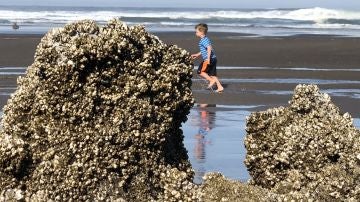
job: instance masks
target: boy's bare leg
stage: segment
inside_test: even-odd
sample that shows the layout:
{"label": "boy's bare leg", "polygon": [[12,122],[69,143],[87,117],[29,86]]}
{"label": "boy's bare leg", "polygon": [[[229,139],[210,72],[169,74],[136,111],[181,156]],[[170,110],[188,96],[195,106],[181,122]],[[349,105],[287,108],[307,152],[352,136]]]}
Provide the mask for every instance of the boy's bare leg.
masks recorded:
{"label": "boy's bare leg", "polygon": [[218,78],[215,76],[211,76],[211,78],[216,82],[217,88],[218,93],[219,91],[223,91],[224,89]]}
{"label": "boy's bare leg", "polygon": [[201,72],[200,75],[201,76],[210,82],[209,84],[209,88],[210,87],[215,83],[217,82],[205,72]]}

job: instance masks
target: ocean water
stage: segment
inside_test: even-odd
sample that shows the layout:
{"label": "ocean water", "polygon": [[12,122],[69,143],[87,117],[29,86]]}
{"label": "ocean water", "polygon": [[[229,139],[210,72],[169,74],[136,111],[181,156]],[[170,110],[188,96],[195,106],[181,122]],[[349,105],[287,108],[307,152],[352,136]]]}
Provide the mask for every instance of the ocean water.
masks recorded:
{"label": "ocean water", "polygon": [[194,183],[201,183],[204,175],[209,172],[220,172],[224,175],[232,179],[244,181],[248,180],[250,177],[244,163],[246,152],[244,144],[245,132],[246,118],[256,106],[230,106],[220,105],[198,104],[193,107],[188,116],[188,120],[182,127],[185,138],[184,143],[188,151],[189,159],[195,172]]}
{"label": "ocean water", "polygon": [[[193,31],[195,25],[200,22],[208,23],[211,31],[228,32],[235,32],[251,34],[262,36],[275,36],[305,34],[324,34],[354,36],[360,36],[360,11],[341,10],[320,8],[284,9],[202,9],[180,8],[121,8],[113,7],[109,8],[103,7],[48,7],[0,6],[0,33],[42,33],[47,32],[50,28],[63,26],[66,23],[84,19],[91,19],[103,24],[110,19],[115,18],[119,18],[130,25],[137,24],[144,24],[149,31]],[[21,28],[17,30],[13,30],[11,26],[15,21]]]}

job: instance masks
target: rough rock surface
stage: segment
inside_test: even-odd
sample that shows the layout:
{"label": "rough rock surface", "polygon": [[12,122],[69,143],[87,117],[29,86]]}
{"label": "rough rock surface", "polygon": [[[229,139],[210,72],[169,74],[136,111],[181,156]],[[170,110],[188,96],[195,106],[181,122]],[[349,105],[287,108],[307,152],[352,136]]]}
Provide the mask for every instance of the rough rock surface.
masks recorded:
{"label": "rough rock surface", "polygon": [[311,198],[323,201],[340,200],[351,200],[360,201],[360,131],[353,126],[352,118],[348,113],[342,114],[327,94],[321,93],[316,85],[297,85],[288,107],[280,107],[261,112],[252,113],[247,122],[245,145],[247,150],[247,154],[245,162],[252,179],[251,184],[260,186],[268,189],[274,193],[281,194],[280,198],[284,200],[289,199],[307,199]]}
{"label": "rough rock surface", "polygon": [[113,20],[101,28],[92,21],[81,21],[50,32],[43,38],[37,48],[34,62],[28,69],[26,75],[18,80],[18,87],[4,108],[3,127],[0,133],[0,200],[24,199],[29,201],[44,200],[70,201],[99,200],[167,200],[192,200],[194,187],[192,183],[193,173],[183,143],[183,134],[180,128],[193,104],[191,88],[192,63],[187,52],[175,46],[166,45],[156,37],[146,32],[143,26],[128,27],[118,20]]}
{"label": "rough rock surface", "polygon": [[200,201],[213,202],[223,201],[240,202],[247,202],[251,201],[258,202],[264,202],[275,201],[277,197],[269,195],[269,190],[256,186],[254,186],[225,178],[222,174],[218,173],[209,173],[204,176],[204,181],[199,188],[199,192],[198,197]]}

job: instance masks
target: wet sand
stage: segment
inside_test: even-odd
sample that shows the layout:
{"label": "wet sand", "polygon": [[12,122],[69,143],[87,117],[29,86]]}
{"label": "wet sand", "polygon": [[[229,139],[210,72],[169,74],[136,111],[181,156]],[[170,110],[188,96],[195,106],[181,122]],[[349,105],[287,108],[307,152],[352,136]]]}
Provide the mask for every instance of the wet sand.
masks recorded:
{"label": "wet sand", "polygon": [[16,67],[20,66],[22,67],[31,65],[34,59],[35,50],[37,45],[39,44],[40,40],[43,35],[6,35],[2,34],[4,35],[0,35],[0,67],[12,67],[16,66]]}
{"label": "wet sand", "polygon": [[[285,37],[258,37],[235,33],[210,33],[208,34],[212,41],[218,57],[218,66],[229,66],[272,67],[294,67],[339,68],[360,68],[360,54],[359,50],[360,44],[360,38],[356,38],[332,36],[304,35]],[[27,66],[32,63],[35,50],[37,45],[43,35],[10,35],[0,34],[0,67],[9,66]],[[198,40],[192,32],[160,32],[156,34],[160,39],[169,44],[175,44],[191,52],[198,52],[197,44]]]}
{"label": "wet sand", "polygon": [[[209,34],[218,57],[218,65],[223,66],[282,67],[302,67],[345,68],[360,68],[359,52],[360,42],[360,38],[344,38],[333,36],[321,36],[303,35],[287,37],[255,37],[238,34],[218,33],[210,33]],[[168,33],[162,34],[157,35],[167,43],[173,44],[177,44],[181,47],[193,52],[198,51],[197,45],[198,40],[193,33]]]}
{"label": "wet sand", "polygon": [[[306,35],[286,37],[259,37],[225,33],[209,33],[209,37],[212,39],[218,60],[218,66],[243,67],[268,67],[266,68],[251,68],[219,70],[218,74],[224,83],[225,93],[219,94],[204,90],[206,83],[202,83],[196,75],[193,90],[197,103],[233,105],[255,105],[260,107],[254,109],[261,110],[276,106],[286,105],[291,98],[293,90],[298,83],[317,83],[321,89],[329,93],[333,100],[343,112],[349,112],[355,117],[360,117],[360,108],[356,107],[360,104],[359,94],[360,84],[360,55],[359,51],[360,45],[360,38],[347,38],[335,36],[318,36]],[[157,33],[159,37],[167,43],[175,44],[192,52],[198,51],[197,46],[198,39],[191,33],[178,33]],[[331,93],[343,90],[353,92],[348,94]],[[286,94],[276,93],[279,91],[286,91]],[[196,65],[200,61],[194,61]]]}
{"label": "wet sand", "polygon": [[[201,103],[231,105],[258,105],[260,110],[275,106],[286,105],[291,96],[291,92],[298,83],[316,83],[322,90],[329,91],[335,103],[345,112],[349,112],[355,117],[360,117],[359,99],[360,77],[360,38],[355,38],[331,36],[310,36],[274,37],[257,37],[231,33],[209,33],[219,59],[218,67],[267,67],[261,68],[223,69],[218,70],[219,78],[224,82],[225,92],[221,94],[214,93],[205,89],[206,84],[194,74],[193,90],[196,102]],[[0,35],[0,67],[26,67],[32,63],[36,47],[43,35]],[[185,32],[173,32],[171,33],[155,33],[160,39],[169,44],[175,44],[191,52],[198,51],[197,44],[198,40],[193,33]],[[0,88],[16,87],[16,75],[2,75],[0,77]],[[5,93],[12,90],[1,90],[0,103],[1,109],[9,96]],[[3,72],[16,70],[3,70]],[[345,91],[342,95],[339,91]],[[199,63],[198,59],[195,64]]]}

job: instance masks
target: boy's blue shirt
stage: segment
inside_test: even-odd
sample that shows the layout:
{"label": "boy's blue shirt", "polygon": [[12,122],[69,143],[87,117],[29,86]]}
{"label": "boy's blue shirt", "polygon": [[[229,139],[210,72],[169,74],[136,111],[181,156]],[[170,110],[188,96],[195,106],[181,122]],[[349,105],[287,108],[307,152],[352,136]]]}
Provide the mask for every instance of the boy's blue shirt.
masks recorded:
{"label": "boy's blue shirt", "polygon": [[[209,38],[206,36],[205,36],[201,38],[198,45],[199,45],[199,47],[203,60],[207,60],[208,56],[207,49],[208,46],[211,46],[211,42]],[[211,54],[211,58],[215,58],[216,56],[213,49],[212,48]]]}

